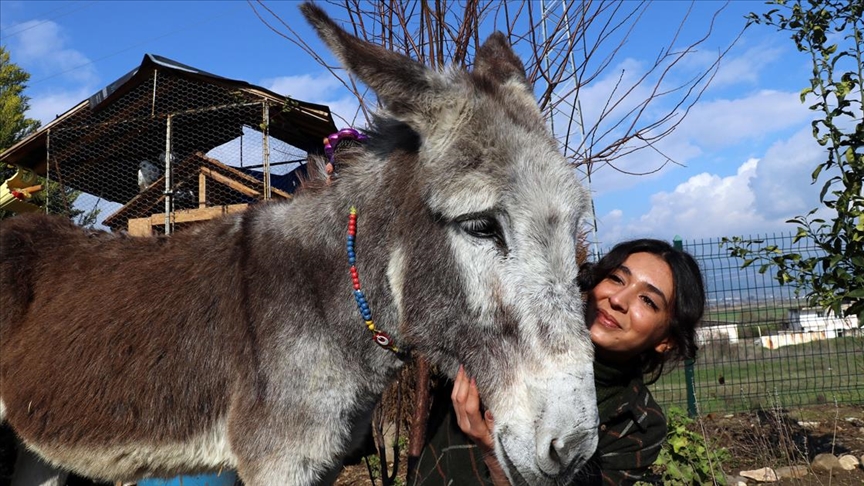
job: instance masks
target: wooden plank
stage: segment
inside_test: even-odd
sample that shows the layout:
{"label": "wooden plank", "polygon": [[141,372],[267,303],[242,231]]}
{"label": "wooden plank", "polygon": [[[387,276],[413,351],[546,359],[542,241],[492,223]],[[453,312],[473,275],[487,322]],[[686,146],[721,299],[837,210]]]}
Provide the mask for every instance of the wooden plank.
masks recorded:
{"label": "wooden plank", "polygon": [[263,197],[262,193],[239,182],[231,178],[212,170],[206,169],[202,167],[201,173],[206,175],[206,176],[239,192],[248,196],[255,197]]}
{"label": "wooden plank", "polygon": [[152,236],[152,226],[150,218],[136,218],[134,219],[128,219],[128,231],[131,236]]}
{"label": "wooden plank", "polygon": [[[177,224],[209,220],[226,214],[230,214],[240,212],[244,210],[249,206],[245,203],[229,205],[177,211],[173,213],[172,218],[173,223]],[[164,226],[165,218],[164,213],[151,215],[148,219],[152,226]]]}
{"label": "wooden plank", "polygon": [[[263,182],[248,175],[238,171],[234,168],[227,166],[225,168],[234,173],[234,177],[240,178],[240,180],[227,176],[208,167],[202,166],[200,169],[200,173],[212,178],[216,181],[226,185],[240,192],[250,196],[263,198],[263,193],[253,188],[253,186],[263,186]],[[285,199],[292,199],[291,195],[281,190],[271,186],[271,195],[277,195]],[[245,181],[249,185],[244,184]]]}
{"label": "wooden plank", "polygon": [[206,182],[207,178],[203,171],[199,175],[199,179],[198,183],[199,187],[198,196],[198,200],[199,208],[204,208],[206,205]]}
{"label": "wooden plank", "polygon": [[281,196],[282,198],[287,199],[292,199],[292,195],[281,190],[271,186],[271,197],[275,195]]}

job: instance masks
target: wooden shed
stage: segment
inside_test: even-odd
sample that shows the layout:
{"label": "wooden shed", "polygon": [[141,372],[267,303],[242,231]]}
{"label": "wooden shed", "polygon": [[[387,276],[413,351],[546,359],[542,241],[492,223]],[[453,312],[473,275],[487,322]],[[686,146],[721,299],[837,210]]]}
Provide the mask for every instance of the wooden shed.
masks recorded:
{"label": "wooden shed", "polygon": [[86,205],[86,199],[101,207],[100,223],[113,230],[127,229],[136,234],[170,231],[173,225],[205,219],[271,199],[288,198],[305,168],[306,155],[322,151],[322,140],[336,130],[328,107],[293,99],[245,82],[226,78],[149,53],[136,68],[0,154],[0,163],[31,171],[74,192],[77,206]]}

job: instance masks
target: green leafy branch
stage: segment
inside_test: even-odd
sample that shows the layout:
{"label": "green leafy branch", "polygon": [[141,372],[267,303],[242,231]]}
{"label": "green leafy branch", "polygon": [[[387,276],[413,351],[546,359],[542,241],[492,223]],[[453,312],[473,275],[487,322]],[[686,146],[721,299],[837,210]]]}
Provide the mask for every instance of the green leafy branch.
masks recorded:
{"label": "green leafy branch", "polygon": [[659,484],[675,486],[702,484],[726,485],[726,479],[721,470],[721,464],[730,459],[730,454],[725,448],[713,446],[707,442],[704,436],[692,430],[695,423],[682,408],[672,406],[668,412],[668,427],[667,440],[652,468],[647,481],[636,484]]}
{"label": "green leafy branch", "polygon": [[864,195],[861,190],[864,179],[864,89],[862,85],[862,31],[864,27],[864,0],[798,0],[790,4],[785,0],[776,0],[768,4],[776,7],[763,14],[751,13],[748,17],[750,23],[772,26],[790,34],[798,50],[810,55],[812,74],[809,85],[799,93],[802,102],[814,101],[807,107],[817,115],[812,124],[813,137],[825,150],[825,160],[817,165],[811,174],[812,184],[825,177],[818,199],[822,206],[786,222],[798,226],[794,242],[807,238],[820,250],[815,256],[807,256],[773,247],[758,247],[759,241],[738,238],[724,239],[723,245],[730,246],[730,255],[744,259],[744,267],[759,262],[762,274],[770,268],[776,268],[774,276],[780,284],[794,284],[799,292],[805,292],[810,304],[833,310],[835,315],[857,315],[864,318]]}

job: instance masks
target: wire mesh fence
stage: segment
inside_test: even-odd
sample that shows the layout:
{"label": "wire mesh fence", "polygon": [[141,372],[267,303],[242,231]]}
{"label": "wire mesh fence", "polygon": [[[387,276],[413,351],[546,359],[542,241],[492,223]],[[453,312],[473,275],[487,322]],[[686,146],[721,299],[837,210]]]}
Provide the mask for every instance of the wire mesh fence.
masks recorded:
{"label": "wire mesh fence", "polygon": [[310,152],[321,152],[323,138],[336,130],[327,107],[294,100],[246,83],[216,76],[157,56],[147,55],[141,66],[57,118],[34,135],[2,154],[2,161],[20,171],[39,174],[38,197],[27,201],[45,212],[66,214],[79,225],[143,235],[169,233],[222,214],[239,211],[260,201],[287,199],[307,172],[307,157]]}
{"label": "wire mesh fence", "polygon": [[[61,127],[53,129],[49,135],[49,173],[61,186],[74,188],[80,192],[72,203],[80,211],[79,224],[99,224],[115,230],[128,228],[132,234],[166,233],[201,219],[215,211],[196,211],[207,208],[216,208],[218,213],[241,209],[251,203],[262,200],[289,197],[285,191],[267,185],[264,176],[269,174],[267,145],[277,145],[278,141],[267,135],[261,127],[266,127],[268,102],[240,96],[219,86],[176,77],[160,76],[154,71],[152,83],[140,83],[131,93],[102,110],[78,112]],[[289,149],[289,159],[301,159],[306,155]],[[156,94],[149,97],[155,83]]]}
{"label": "wire mesh fence", "polygon": [[[864,404],[864,330],[855,317],[834,316],[819,309],[809,308],[805,299],[789,286],[780,286],[771,276],[771,270],[760,275],[758,265],[741,269],[742,260],[729,256],[729,249],[722,246],[720,239],[683,242],[683,248],[698,260],[706,282],[707,308],[698,336],[700,349],[692,370],[691,392],[700,413],[809,405],[823,403]],[[683,365],[660,379],[652,388],[659,403],[685,407],[688,402],[687,374]],[[819,250],[805,239],[793,244],[793,234],[757,237],[766,245],[773,245],[804,255],[814,254]]]}

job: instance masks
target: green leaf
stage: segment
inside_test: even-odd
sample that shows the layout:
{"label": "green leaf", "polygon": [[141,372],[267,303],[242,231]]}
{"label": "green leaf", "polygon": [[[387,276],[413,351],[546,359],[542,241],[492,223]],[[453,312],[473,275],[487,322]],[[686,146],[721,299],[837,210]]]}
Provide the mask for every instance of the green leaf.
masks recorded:
{"label": "green leaf", "polygon": [[817,180],[823,168],[823,164],[819,164],[816,168],[811,175],[811,179],[814,184]]}
{"label": "green leaf", "polygon": [[799,227],[795,236],[793,239],[793,244],[808,236],[808,232],[805,228]]}
{"label": "green leaf", "polygon": [[864,298],[864,288],[859,288],[849,291],[845,296],[846,298],[853,299],[859,299]]}

